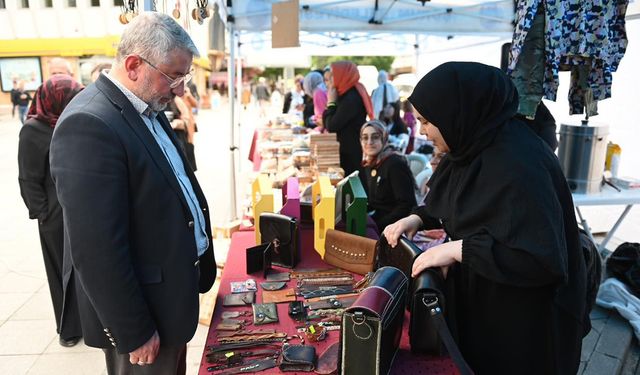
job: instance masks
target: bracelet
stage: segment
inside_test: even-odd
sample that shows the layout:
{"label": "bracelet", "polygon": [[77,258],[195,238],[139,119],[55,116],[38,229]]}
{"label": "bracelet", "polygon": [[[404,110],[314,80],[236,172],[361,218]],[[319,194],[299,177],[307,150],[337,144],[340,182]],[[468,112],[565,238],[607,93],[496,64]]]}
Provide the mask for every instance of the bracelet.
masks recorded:
{"label": "bracelet", "polygon": [[313,342],[318,342],[323,340],[326,338],[326,334],[327,330],[326,327],[319,325],[309,325],[305,330],[305,335],[308,341]]}
{"label": "bracelet", "polygon": [[333,102],[329,102],[327,105],[327,108],[336,106],[336,103],[332,101]]}

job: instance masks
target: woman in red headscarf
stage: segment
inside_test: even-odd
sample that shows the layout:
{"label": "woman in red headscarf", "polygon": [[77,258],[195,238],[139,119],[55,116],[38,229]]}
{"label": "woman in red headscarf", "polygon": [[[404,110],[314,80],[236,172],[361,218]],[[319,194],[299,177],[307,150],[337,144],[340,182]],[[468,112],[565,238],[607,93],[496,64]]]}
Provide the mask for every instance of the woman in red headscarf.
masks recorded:
{"label": "woman in red headscarf", "polygon": [[331,133],[337,133],[337,139],[340,144],[340,165],[348,175],[357,170],[361,171],[362,151],[359,140],[361,127],[366,121],[366,117],[373,119],[373,109],[370,98],[364,86],[359,82],[360,76],[355,64],[348,61],[339,61],[331,64],[331,72],[328,82],[328,103],[323,115],[323,124]]}
{"label": "woman in red headscarf", "polygon": [[[19,179],[21,194],[29,212],[29,219],[38,219],[38,226],[45,267],[59,335],[59,343],[63,346],[74,346],[82,335],[76,299],[63,301],[63,220],[62,209],[58,201],[49,166],[49,146],[58,118],[73,97],[85,88],[68,75],[61,74],[53,76],[39,87],[36,91],[24,125],[20,130],[18,155]],[[65,315],[65,324],[61,328],[60,321],[63,311]]]}

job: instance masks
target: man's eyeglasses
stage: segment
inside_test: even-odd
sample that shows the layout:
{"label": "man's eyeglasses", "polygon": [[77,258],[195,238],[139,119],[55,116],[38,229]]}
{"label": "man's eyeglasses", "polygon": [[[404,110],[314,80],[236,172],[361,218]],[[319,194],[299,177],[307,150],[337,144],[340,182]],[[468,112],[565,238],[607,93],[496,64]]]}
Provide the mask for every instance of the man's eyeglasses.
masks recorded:
{"label": "man's eyeglasses", "polygon": [[141,56],[137,56],[142,60],[154,69],[162,74],[167,80],[171,89],[174,89],[178,87],[182,84],[188,83],[192,78],[192,71],[182,76],[176,78],[172,78],[154,65],[146,59]]}
{"label": "man's eyeglasses", "polygon": [[366,134],[362,135],[361,134],[360,141],[363,143],[368,143],[370,139],[372,143],[375,143],[382,140],[382,135],[378,133],[372,133],[370,136]]}

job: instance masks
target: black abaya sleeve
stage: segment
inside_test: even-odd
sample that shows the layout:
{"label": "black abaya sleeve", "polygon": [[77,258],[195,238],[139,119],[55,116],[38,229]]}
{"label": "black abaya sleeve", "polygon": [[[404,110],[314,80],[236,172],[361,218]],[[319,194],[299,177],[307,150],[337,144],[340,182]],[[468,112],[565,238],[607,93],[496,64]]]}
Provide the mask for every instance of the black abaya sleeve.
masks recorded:
{"label": "black abaya sleeve", "polygon": [[323,114],[323,124],[330,132],[335,133],[354,125],[360,126],[365,123],[359,120],[365,110],[362,99],[354,87],[339,97],[334,106],[327,106],[327,107]]}
{"label": "black abaya sleeve", "polygon": [[522,287],[534,287],[562,283],[565,274],[555,274],[543,266],[532,253],[508,247],[496,241],[489,233],[482,232],[463,239],[462,252],[462,263],[467,265],[475,272],[488,279],[501,283]]}
{"label": "black abaya sleeve", "polygon": [[428,210],[426,206],[420,206],[413,209],[412,214],[419,216],[423,223],[422,227],[418,229],[422,230],[443,229],[442,225],[439,219],[430,216]]}

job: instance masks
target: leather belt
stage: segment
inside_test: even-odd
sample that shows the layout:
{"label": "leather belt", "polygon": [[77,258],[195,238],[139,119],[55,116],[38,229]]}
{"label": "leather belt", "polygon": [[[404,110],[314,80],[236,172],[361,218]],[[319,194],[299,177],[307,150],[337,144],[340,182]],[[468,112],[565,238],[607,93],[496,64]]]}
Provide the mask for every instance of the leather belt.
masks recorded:
{"label": "leather belt", "polygon": [[249,361],[241,366],[224,371],[217,375],[230,375],[242,373],[252,373],[257,372],[276,367],[277,365],[277,358],[266,358],[268,359],[255,360]]}

